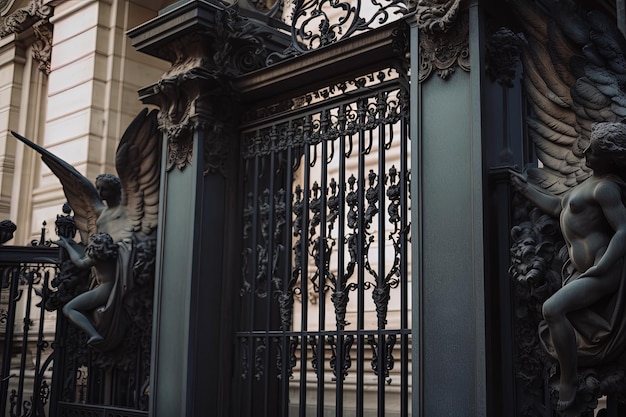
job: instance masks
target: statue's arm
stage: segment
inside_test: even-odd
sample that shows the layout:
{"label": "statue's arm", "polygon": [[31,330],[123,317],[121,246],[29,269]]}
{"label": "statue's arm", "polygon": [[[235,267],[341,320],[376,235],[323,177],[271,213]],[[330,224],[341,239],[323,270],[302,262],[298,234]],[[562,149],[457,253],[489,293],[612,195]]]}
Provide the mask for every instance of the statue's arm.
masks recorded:
{"label": "statue's arm", "polygon": [[560,216],[562,209],[561,197],[549,194],[539,189],[534,185],[529,183],[526,176],[520,173],[512,171],[511,174],[511,180],[513,185],[518,191],[521,194],[537,206],[544,212],[549,215],[556,218]]}
{"label": "statue's arm", "polygon": [[86,269],[91,267],[95,265],[95,260],[87,255],[80,252],[72,245],[70,241],[63,237],[61,237],[59,241],[56,242],[58,245],[66,249],[71,261],[78,267],[82,269]]}
{"label": "statue's arm", "polygon": [[595,265],[583,274],[586,276],[597,276],[605,273],[620,259],[626,256],[626,208],[622,200],[621,190],[617,184],[606,182],[598,186],[594,192],[594,197],[600,206],[608,222],[613,228],[615,232],[610,241],[605,252]]}

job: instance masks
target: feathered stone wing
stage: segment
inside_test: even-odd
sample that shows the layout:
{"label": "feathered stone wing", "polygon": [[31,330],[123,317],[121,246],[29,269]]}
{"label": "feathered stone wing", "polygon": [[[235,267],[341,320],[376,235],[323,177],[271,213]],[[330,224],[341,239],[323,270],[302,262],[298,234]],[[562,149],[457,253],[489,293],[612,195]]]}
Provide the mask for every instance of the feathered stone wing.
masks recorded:
{"label": "feathered stone wing", "polygon": [[160,173],[160,134],[157,128],[157,111],[145,109],[140,112],[129,126],[123,135],[116,153],[116,168],[122,184],[122,196],[121,205],[125,206],[127,217],[133,232],[148,235],[156,228],[158,213]]}
{"label": "feathered stone wing", "polygon": [[555,195],[561,194],[589,177],[590,171],[584,164],[582,152],[588,146],[592,123],[606,121],[622,121],[626,116],[626,96],[623,91],[626,78],[626,41],[612,20],[598,11],[592,11],[584,17],[578,14],[571,0],[540,0],[543,10],[538,7],[536,2],[525,0],[509,0],[521,22],[527,39],[523,54],[524,84],[532,114],[528,119],[528,132],[535,145],[538,158],[542,164],[541,168],[529,170],[529,179]]}
{"label": "feathered stone wing", "polygon": [[82,243],[87,244],[89,235],[96,233],[97,231],[96,221],[100,213],[106,206],[100,197],[93,183],[92,183],[72,166],[47,150],[15,132],[10,131],[15,137],[39,153],[43,161],[51,170],[60,181],[63,187],[64,193],[70,206],[74,212],[74,218],[76,226],[80,233]]}

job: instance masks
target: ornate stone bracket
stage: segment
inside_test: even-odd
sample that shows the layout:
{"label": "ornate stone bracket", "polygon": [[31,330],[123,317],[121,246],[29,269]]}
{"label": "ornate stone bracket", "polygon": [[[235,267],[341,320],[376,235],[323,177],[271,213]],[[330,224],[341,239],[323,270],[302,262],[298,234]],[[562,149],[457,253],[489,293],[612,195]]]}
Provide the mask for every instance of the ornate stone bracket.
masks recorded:
{"label": "ornate stone bracket", "polygon": [[33,58],[40,63],[39,69],[47,75],[50,73],[50,57],[52,41],[52,27],[48,21],[53,9],[48,5],[44,5],[42,0],[31,0],[28,6],[21,8],[6,16],[0,17],[0,38],[13,34],[21,33],[29,27],[33,27],[37,39],[33,45]]}
{"label": "ornate stone bracket", "polygon": [[417,19],[420,32],[419,36],[420,54],[419,82],[424,82],[435,70],[441,78],[445,79],[454,72],[456,66],[466,71],[470,71],[469,54],[469,15],[466,9],[462,7],[466,0],[419,0],[417,7]]}
{"label": "ornate stone bracket", "polygon": [[[193,132],[200,129],[204,132],[204,172],[219,170],[223,175],[230,141],[234,140],[230,126],[234,111],[234,92],[230,83],[231,78],[265,67],[268,53],[285,47],[286,41],[280,43],[279,33],[259,22],[255,22],[240,15],[236,8],[221,7],[209,2],[190,2],[189,6],[179,8],[169,15],[164,15],[134,30],[129,34],[137,49],[170,61],[173,65],[156,84],[140,92],[143,101],[160,106],[159,123],[168,140],[167,170],[174,168],[183,169],[192,162]],[[183,34],[177,28],[181,21],[190,22]],[[155,40],[154,33],[159,33],[159,38]]]}

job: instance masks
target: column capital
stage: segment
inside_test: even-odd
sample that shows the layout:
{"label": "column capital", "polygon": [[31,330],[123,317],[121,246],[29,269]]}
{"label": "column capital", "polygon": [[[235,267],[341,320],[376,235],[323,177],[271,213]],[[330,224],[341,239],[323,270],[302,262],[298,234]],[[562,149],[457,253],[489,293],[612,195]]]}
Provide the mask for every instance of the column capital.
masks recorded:
{"label": "column capital", "polygon": [[156,83],[139,91],[140,99],[145,103],[157,105],[160,109],[159,121],[161,130],[167,135],[168,146],[167,169],[177,168],[183,169],[191,162],[193,131],[200,129],[204,130],[205,172],[216,169],[221,170],[228,146],[234,110],[236,93],[232,88],[231,79],[266,66],[266,59],[270,53],[286,49],[289,40],[265,23],[242,16],[236,7],[230,7],[208,0],[193,0],[171,9],[152,20],[128,32],[135,49],[168,61],[172,65]]}

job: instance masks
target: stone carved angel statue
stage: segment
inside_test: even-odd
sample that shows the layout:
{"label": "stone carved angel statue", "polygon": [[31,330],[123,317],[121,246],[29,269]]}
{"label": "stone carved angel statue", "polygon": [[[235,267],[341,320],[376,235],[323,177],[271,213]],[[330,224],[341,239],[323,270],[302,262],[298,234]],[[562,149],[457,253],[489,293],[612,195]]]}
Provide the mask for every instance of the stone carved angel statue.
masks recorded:
{"label": "stone carved angel statue", "polygon": [[132,305],[128,298],[141,274],[145,264],[153,261],[137,254],[155,249],[159,193],[160,163],[160,135],[157,129],[156,110],[145,109],[136,116],[123,135],[117,149],[115,162],[119,177],[109,174],[98,175],[95,185],[73,167],[45,149],[16,133],[10,132],[18,139],[41,154],[41,158],[62,183],[65,195],[74,213],[74,220],[79,231],[82,244],[78,244],[67,238],[61,237],[57,244],[66,249],[72,262],[79,268],[91,270],[91,289],[71,299],[63,308],[63,313],[89,336],[88,344],[98,351],[107,351],[119,346],[125,331],[124,309]]}
{"label": "stone carved angel statue", "polygon": [[535,145],[541,167],[512,175],[512,182],[521,194],[546,213],[559,219],[569,258],[562,269],[562,285],[543,302],[539,338],[546,352],[559,362],[559,377],[557,409],[562,415],[573,416],[584,415],[589,409],[581,397],[580,368],[600,366],[623,359],[626,348],[626,125],[622,122],[626,117],[626,41],[612,19],[596,11],[581,16],[571,0],[541,0],[535,3],[524,0],[509,0],[521,22],[527,37],[523,52],[524,84],[532,114],[528,119],[528,133]]}

